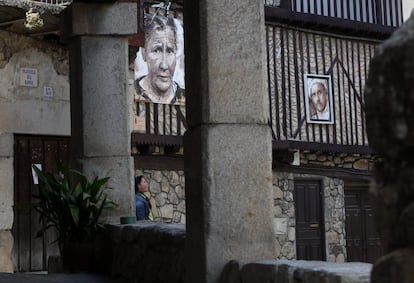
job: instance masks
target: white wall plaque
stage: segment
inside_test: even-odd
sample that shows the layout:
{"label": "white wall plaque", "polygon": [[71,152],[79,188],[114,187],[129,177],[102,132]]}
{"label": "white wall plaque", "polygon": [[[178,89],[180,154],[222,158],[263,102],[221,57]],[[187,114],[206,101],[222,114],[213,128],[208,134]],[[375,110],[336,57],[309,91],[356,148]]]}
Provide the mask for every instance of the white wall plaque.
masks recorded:
{"label": "white wall plaque", "polygon": [[20,85],[22,86],[33,87],[37,87],[38,85],[38,70],[33,68],[21,68],[20,71]]}
{"label": "white wall plaque", "polygon": [[44,97],[49,98],[53,98],[53,88],[51,87],[46,86],[45,88],[44,86]]}

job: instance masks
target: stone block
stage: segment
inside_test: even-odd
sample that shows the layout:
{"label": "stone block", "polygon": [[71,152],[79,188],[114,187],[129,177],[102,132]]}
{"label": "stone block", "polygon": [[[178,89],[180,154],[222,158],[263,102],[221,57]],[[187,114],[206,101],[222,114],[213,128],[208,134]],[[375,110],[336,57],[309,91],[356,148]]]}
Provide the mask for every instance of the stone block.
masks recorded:
{"label": "stone block", "polygon": [[9,133],[0,133],[0,157],[12,157],[14,150],[13,152],[14,141],[13,134]]}
{"label": "stone block", "polygon": [[274,191],[273,198],[276,199],[283,199],[283,192],[280,187],[276,186],[273,186],[273,193]]}
{"label": "stone block", "polygon": [[361,170],[368,170],[369,168],[369,163],[367,159],[360,159],[356,161],[355,161],[353,165],[354,169]]}
{"label": "stone block", "polygon": [[73,24],[69,25],[65,25],[66,30],[64,30],[65,37],[84,35],[131,35],[137,33],[137,21],[135,20],[137,16],[137,7],[136,3],[131,3],[121,2],[108,4],[80,2],[74,2],[69,8],[65,10],[64,15],[65,22]]}
{"label": "stone block", "polygon": [[372,271],[371,278],[371,283],[386,283],[390,282],[407,283],[412,283],[414,276],[414,248],[405,248],[396,250],[391,253],[386,255],[378,260],[375,264]]}
{"label": "stone block", "polygon": [[264,41],[265,31],[263,1],[247,0],[234,2],[230,1],[212,0],[214,1],[203,1],[201,5],[197,1],[184,9],[192,12],[200,6],[208,8],[208,12],[204,11],[204,17],[199,18],[191,17],[185,18],[192,21],[186,27],[186,34],[202,35],[202,40],[187,41],[189,49],[199,56],[186,56],[186,66],[191,70],[198,70],[186,75],[190,78],[186,87],[186,92],[195,94],[195,98],[187,100],[188,118],[190,125],[197,125],[201,123],[266,123],[268,118],[267,102],[266,98],[265,69],[263,62],[265,62]]}
{"label": "stone block", "polygon": [[88,157],[99,156],[109,156],[130,155],[130,136],[131,132],[130,125],[130,106],[126,95],[127,51],[127,43],[125,39],[121,37],[89,37],[81,39],[82,67],[81,74],[83,85],[76,87],[81,88],[82,98],[75,96],[75,103],[80,103],[80,106],[73,105],[71,110],[81,115],[83,120],[77,119],[72,119],[73,126],[82,130],[83,154]]}
{"label": "stone block", "polygon": [[10,231],[8,230],[0,230],[0,272],[13,273],[14,270],[12,258],[12,254],[11,254],[13,246],[13,237]]}
{"label": "stone block", "polygon": [[273,222],[274,222],[275,231],[276,235],[286,235],[288,230],[287,225],[288,219],[286,218],[275,218]]}
{"label": "stone block", "polygon": [[278,282],[277,277],[278,268],[274,263],[274,261],[262,261],[257,263],[254,262],[245,264],[241,269],[241,281],[239,282],[248,283],[271,282]]}
{"label": "stone block", "polygon": [[14,187],[13,174],[9,173],[13,171],[13,158],[0,158],[0,178],[1,182],[0,189],[0,230],[8,230],[12,228],[13,220],[13,199]]}
{"label": "stone block", "polygon": [[173,217],[174,209],[172,204],[168,204],[161,207],[160,208],[160,213],[159,217],[165,218],[168,219],[173,219]]}

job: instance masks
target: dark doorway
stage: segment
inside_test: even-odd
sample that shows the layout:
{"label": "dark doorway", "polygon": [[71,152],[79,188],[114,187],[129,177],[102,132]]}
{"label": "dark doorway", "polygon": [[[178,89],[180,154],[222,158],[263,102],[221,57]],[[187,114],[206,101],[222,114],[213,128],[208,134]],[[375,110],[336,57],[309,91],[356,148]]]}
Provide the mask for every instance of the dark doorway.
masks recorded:
{"label": "dark doorway", "polygon": [[346,237],[347,259],[348,262],[368,262],[372,263],[383,255],[383,250],[380,236],[376,229],[373,211],[368,199],[368,182],[345,182],[345,202],[346,224]]}
{"label": "dark doorway", "polygon": [[59,253],[57,244],[53,243],[56,238],[52,230],[38,238],[36,235],[40,228],[38,216],[36,212],[28,205],[36,200],[32,197],[38,193],[38,187],[34,183],[31,166],[34,164],[41,164],[43,171],[57,172],[56,159],[58,158],[66,165],[69,159],[69,137],[63,137],[34,136],[22,135],[15,135],[14,144],[14,221],[12,231],[14,239],[13,258],[15,271],[19,272],[28,271],[39,271],[47,269],[47,258],[51,255],[56,255]]}
{"label": "dark doorway", "polygon": [[312,180],[295,180],[294,201],[295,199],[296,229],[296,256],[298,260],[326,260],[324,229],[322,191],[320,181]]}

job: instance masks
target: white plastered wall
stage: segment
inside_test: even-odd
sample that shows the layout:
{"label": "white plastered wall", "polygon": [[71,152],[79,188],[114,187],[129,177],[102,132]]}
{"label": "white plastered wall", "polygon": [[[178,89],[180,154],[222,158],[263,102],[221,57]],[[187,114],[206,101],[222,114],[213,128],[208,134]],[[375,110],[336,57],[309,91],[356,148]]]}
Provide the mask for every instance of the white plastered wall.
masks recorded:
{"label": "white plastered wall", "polygon": [[[69,93],[68,60],[67,50],[55,44],[49,44],[16,34],[0,31],[0,181],[0,230],[11,230],[13,223],[13,210],[14,180],[13,153],[14,134],[53,135],[70,136],[70,110]],[[38,87],[21,86],[20,81],[20,68],[32,68],[37,69]],[[50,87],[53,91],[53,97],[45,97],[45,87]]]}

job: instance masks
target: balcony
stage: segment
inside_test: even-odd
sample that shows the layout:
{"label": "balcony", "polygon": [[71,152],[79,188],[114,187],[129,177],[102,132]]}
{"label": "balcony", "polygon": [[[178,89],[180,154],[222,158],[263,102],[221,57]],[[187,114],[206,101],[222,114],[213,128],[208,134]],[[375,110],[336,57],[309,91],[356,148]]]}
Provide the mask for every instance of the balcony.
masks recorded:
{"label": "balcony", "polygon": [[309,28],[319,29],[323,28],[329,31],[340,32],[343,34],[385,39],[397,28],[403,23],[402,0],[283,0],[279,1],[271,0],[266,0],[265,13],[267,22],[281,22]]}
{"label": "balcony", "polygon": [[[0,0],[0,28],[14,33],[23,34],[29,36],[42,38],[43,37],[51,34],[58,35],[60,30],[59,19],[59,15],[73,0],[39,0],[35,1],[29,0],[17,0],[13,1],[5,0]],[[41,27],[33,29],[29,29],[25,27],[24,23],[26,19],[26,12],[32,8],[35,11],[40,13],[43,23]]]}

